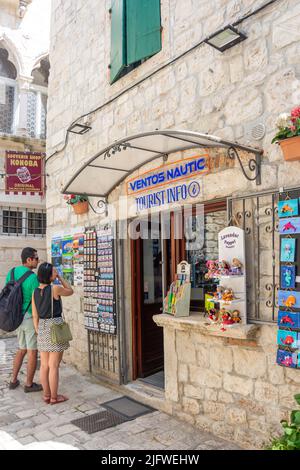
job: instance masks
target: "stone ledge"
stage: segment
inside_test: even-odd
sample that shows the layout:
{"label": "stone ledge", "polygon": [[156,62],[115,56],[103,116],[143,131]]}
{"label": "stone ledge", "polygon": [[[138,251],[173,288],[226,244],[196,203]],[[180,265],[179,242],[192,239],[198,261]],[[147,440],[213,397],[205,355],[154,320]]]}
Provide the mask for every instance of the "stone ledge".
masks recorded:
{"label": "stone ledge", "polygon": [[233,338],[245,340],[250,339],[254,339],[259,329],[259,326],[254,324],[248,325],[239,325],[232,327],[227,327],[225,331],[221,331],[220,325],[210,324],[202,315],[193,313],[188,317],[182,317],[176,318],[167,314],[162,314],[153,316],[153,320],[158,326],[184,331],[197,331],[201,334],[224,338]]}

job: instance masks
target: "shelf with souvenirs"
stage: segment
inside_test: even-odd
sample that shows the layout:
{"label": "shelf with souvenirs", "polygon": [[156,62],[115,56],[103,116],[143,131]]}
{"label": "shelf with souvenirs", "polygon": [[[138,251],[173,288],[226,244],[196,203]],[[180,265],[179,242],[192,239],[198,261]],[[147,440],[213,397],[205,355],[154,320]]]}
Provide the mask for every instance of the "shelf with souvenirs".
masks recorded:
{"label": "shelf with souvenirs", "polygon": [[245,235],[242,229],[235,227],[227,227],[218,234],[219,261],[209,260],[206,264],[207,268],[206,279],[212,279],[218,284],[215,292],[212,292],[206,296],[206,313],[211,323],[220,325],[223,329],[241,324],[247,324],[247,315],[246,308],[247,304],[246,285],[246,268],[245,245]]}
{"label": "shelf with souvenirs", "polygon": [[300,190],[283,191],[280,195],[278,205],[280,244],[280,270],[279,274],[280,280],[280,289],[278,293],[278,300],[279,310],[278,315],[277,354],[276,361],[278,365],[290,368],[300,369],[300,280],[299,276],[300,256],[299,244],[300,240]]}
{"label": "shelf with souvenirs", "polygon": [[190,315],[191,284],[190,281],[190,265],[186,261],[182,261],[177,268],[177,272],[176,277],[174,281],[171,285],[167,295],[164,301],[164,307],[163,309],[164,313],[173,315],[175,317],[186,317]]}

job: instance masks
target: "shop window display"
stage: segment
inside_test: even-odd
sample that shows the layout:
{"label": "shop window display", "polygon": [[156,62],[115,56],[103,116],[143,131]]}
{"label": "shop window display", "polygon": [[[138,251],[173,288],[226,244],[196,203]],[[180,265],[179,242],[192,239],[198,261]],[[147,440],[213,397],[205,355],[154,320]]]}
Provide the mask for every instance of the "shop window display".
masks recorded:
{"label": "shop window display", "polygon": [[[191,311],[204,311],[206,295],[215,293],[220,281],[208,275],[209,267],[209,263],[213,260],[217,261],[219,256],[218,253],[218,233],[224,229],[227,225],[227,215],[225,210],[214,212],[209,212],[204,215],[204,228],[203,239],[198,249],[189,249],[193,246],[191,242],[186,242],[186,257],[187,261],[191,266]],[[186,227],[189,234],[190,231],[200,233],[203,216],[192,215],[186,219]]]}

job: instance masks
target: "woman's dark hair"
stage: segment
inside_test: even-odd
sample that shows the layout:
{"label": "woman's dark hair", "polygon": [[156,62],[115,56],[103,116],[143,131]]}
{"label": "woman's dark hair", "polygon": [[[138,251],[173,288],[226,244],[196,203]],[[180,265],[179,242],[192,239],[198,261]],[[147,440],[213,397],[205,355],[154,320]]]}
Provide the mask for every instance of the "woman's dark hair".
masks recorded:
{"label": "woman's dark hair", "polygon": [[40,264],[38,271],[37,276],[40,283],[50,285],[51,283],[51,278],[53,270],[53,265],[50,263],[45,263],[47,262]]}

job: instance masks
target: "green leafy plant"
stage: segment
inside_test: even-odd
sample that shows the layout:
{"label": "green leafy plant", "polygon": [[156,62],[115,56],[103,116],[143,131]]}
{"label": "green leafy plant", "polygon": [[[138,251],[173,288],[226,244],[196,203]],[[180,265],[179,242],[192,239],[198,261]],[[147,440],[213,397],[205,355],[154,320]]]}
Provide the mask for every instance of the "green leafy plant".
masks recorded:
{"label": "green leafy plant", "polygon": [[[281,423],[283,430],[283,434],[281,437],[272,439],[271,446],[266,450],[300,450],[300,410],[292,410],[290,418],[290,422],[285,420],[281,421]],[[300,393],[294,396],[297,403],[300,405]]]}
{"label": "green leafy plant", "polygon": [[76,204],[80,202],[83,202],[88,201],[88,197],[87,196],[79,195],[69,195],[64,197],[67,203],[67,204],[72,205]]}
{"label": "green leafy plant", "polygon": [[276,124],[278,131],[274,138],[273,137],[272,143],[276,143],[289,138],[300,136],[300,105],[291,111],[291,114],[285,113],[280,115]]}

